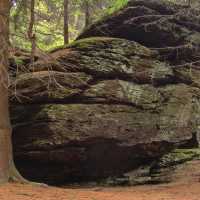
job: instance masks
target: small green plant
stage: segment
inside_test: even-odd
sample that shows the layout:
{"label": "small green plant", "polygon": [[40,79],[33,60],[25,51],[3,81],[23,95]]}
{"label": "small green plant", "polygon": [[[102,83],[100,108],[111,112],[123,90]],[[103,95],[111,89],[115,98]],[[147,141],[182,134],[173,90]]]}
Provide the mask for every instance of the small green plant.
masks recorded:
{"label": "small green plant", "polygon": [[130,0],[116,0],[116,1],[112,7],[107,10],[107,14],[111,14],[117,11],[118,10],[119,10],[125,6],[129,1]]}
{"label": "small green plant", "polygon": [[24,65],[24,61],[22,59],[15,57],[14,58],[16,65]]}

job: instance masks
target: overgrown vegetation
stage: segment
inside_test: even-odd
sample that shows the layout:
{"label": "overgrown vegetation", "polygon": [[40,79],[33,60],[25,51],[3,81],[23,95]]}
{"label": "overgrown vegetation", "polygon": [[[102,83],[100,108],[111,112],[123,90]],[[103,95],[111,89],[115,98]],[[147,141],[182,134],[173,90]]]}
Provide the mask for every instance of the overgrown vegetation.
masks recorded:
{"label": "overgrown vegetation", "polygon": [[[48,50],[63,45],[63,33],[64,13],[64,9],[63,0],[51,0],[47,1],[43,0],[35,0],[35,6],[34,11],[35,17],[35,21],[33,30],[36,35],[37,48],[43,50]],[[70,42],[74,40],[85,27],[86,21],[92,22],[123,7],[129,0],[72,0],[68,1],[69,5],[68,11],[69,39]],[[12,45],[24,49],[31,49],[31,43],[28,39],[27,32],[29,26],[30,18],[30,0],[27,1],[23,0],[16,0],[18,1],[13,1],[13,5],[11,11],[11,21],[10,25],[11,31],[11,41]],[[85,19],[88,17],[90,19]]]}

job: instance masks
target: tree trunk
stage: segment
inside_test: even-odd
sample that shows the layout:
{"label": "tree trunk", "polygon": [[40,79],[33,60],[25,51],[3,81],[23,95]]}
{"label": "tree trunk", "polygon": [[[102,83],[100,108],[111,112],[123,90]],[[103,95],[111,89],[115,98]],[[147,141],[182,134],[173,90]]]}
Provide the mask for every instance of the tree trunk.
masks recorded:
{"label": "tree trunk", "polygon": [[28,33],[28,37],[31,42],[32,47],[31,50],[31,63],[34,63],[35,59],[36,43],[36,37],[34,32],[33,31],[34,26],[35,22],[35,0],[31,0],[31,13],[29,26]]}
{"label": "tree trunk", "polygon": [[90,8],[89,1],[87,0],[85,0],[85,27],[88,27],[90,24]]}
{"label": "tree trunk", "polygon": [[69,2],[68,0],[64,0],[64,45],[67,45],[69,42],[69,11],[68,6],[69,8]]}
{"label": "tree trunk", "polygon": [[9,17],[10,5],[9,0],[0,0],[0,42],[1,46],[0,51],[0,183],[4,183],[7,182],[12,179],[13,180],[20,180],[18,181],[23,182],[25,181],[16,170],[13,160],[12,150],[11,137],[11,127],[9,115],[8,91],[9,84],[8,67],[8,57],[9,35]]}

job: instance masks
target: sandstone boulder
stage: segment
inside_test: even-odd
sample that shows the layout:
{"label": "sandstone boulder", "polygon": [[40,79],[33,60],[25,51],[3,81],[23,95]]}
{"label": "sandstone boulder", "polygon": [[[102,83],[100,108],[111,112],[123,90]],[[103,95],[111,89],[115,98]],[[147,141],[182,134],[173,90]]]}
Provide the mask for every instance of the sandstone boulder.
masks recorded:
{"label": "sandstone boulder", "polygon": [[98,181],[112,177],[132,177],[131,173],[142,166],[149,165],[175,148],[196,147],[198,143],[199,129],[199,100],[200,94],[198,77],[199,73],[198,69],[194,72],[186,67],[184,69],[171,66],[157,59],[158,52],[145,47],[135,42],[122,39],[110,38],[91,38],[76,42],[66,49],[60,49],[51,53],[49,62],[39,60],[34,67],[35,72],[23,73],[14,79],[10,96],[12,104],[11,109],[11,115],[13,127],[13,136],[15,160],[20,171],[24,176],[32,180],[54,184],[68,183],[76,181]]}

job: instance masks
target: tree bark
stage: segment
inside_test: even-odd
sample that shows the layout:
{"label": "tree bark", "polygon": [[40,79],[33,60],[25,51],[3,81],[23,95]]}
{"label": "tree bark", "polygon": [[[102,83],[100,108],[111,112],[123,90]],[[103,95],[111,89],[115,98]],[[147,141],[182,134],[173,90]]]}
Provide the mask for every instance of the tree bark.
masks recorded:
{"label": "tree bark", "polygon": [[85,0],[85,27],[88,27],[90,24],[90,16],[91,18],[90,13],[90,5],[88,0]]}
{"label": "tree bark", "polygon": [[21,176],[16,169],[14,163],[13,158],[11,138],[11,133],[12,131],[10,121],[9,113],[8,90],[9,85],[8,66],[8,58],[9,36],[9,21],[10,1],[8,0],[0,0],[0,42],[1,46],[0,51],[0,183],[4,183],[9,181],[10,180],[17,180],[15,181],[25,182],[26,180],[21,177]]}
{"label": "tree bark", "polygon": [[30,9],[31,13],[29,26],[28,33],[28,37],[31,42],[32,47],[31,50],[31,63],[34,63],[35,59],[36,43],[36,37],[34,32],[33,31],[34,26],[35,22],[35,0],[31,0],[31,11]]}
{"label": "tree bark", "polygon": [[69,0],[64,0],[64,45],[67,45],[69,42],[69,8],[68,10],[69,6]]}

